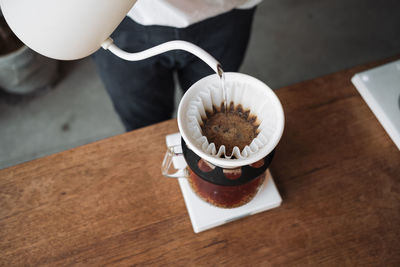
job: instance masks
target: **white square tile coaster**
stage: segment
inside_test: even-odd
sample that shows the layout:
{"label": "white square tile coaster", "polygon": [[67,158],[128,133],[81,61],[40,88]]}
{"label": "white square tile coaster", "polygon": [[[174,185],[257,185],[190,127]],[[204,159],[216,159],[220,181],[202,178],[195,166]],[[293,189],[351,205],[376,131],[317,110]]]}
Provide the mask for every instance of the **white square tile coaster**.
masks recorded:
{"label": "white square tile coaster", "polygon": [[368,105],[399,150],[400,150],[400,60],[392,62],[366,71],[358,73],[352,77],[352,82],[355,86],[364,100]]}
{"label": "white square tile coaster", "polygon": [[[282,199],[276,187],[269,170],[267,170],[266,180],[255,197],[248,203],[238,208],[228,209],[219,208],[211,205],[199,198],[192,190],[187,179],[183,178],[178,179],[179,183],[184,199],[195,234],[239,219],[280,206]],[[179,133],[166,136],[166,143],[168,147],[180,145],[181,141],[181,137]],[[183,168],[187,166],[183,156],[178,156],[173,159],[174,168]]]}

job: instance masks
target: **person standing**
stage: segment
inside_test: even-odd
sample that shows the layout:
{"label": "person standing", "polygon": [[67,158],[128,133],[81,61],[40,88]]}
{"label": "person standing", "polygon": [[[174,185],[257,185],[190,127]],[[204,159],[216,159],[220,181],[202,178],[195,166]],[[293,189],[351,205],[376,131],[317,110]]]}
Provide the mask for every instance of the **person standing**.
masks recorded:
{"label": "person standing", "polygon": [[[256,7],[262,0],[139,0],[111,36],[117,46],[129,52],[138,52],[171,40],[184,40],[195,44],[204,49],[218,60],[226,72],[237,72],[244,58],[250,35],[253,18]],[[211,68],[195,56],[185,51],[177,50],[164,53],[142,61],[130,62],[119,58],[107,51],[100,49],[93,57],[101,78],[113,103],[114,107],[127,131],[132,130],[165,120],[170,119],[174,108],[174,72],[176,72],[180,86],[185,92],[194,82],[214,72]]]}

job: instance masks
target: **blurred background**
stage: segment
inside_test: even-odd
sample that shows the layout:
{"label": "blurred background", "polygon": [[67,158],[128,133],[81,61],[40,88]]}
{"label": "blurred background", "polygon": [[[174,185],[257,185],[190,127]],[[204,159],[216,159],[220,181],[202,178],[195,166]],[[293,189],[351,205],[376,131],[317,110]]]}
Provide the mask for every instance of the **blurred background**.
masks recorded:
{"label": "blurred background", "polygon": [[[310,0],[299,1],[291,0],[264,0],[257,9],[250,43],[241,72],[257,77],[274,89],[369,62],[400,54],[400,1],[396,0],[377,1],[373,0],[328,0],[324,1]],[[39,56],[26,49],[16,41],[10,46],[5,48],[4,43],[0,43],[0,79],[7,77],[7,81],[0,82],[0,151],[0,168],[6,167],[122,133],[124,129],[101,82],[91,58],[68,62],[59,62]],[[12,65],[14,69],[21,65],[25,66],[24,71],[16,73],[9,70]],[[3,29],[0,33],[1,38],[7,38],[7,33]],[[178,92],[176,98],[178,103],[180,96]]]}

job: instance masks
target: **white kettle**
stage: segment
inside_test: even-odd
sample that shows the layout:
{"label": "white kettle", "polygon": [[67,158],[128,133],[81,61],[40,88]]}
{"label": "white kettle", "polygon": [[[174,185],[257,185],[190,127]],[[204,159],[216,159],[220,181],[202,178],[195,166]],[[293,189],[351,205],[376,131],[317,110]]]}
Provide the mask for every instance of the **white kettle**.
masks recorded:
{"label": "white kettle", "polygon": [[170,50],[179,49],[185,50],[199,57],[218,73],[221,71],[218,61],[202,49],[188,42],[182,41],[175,41],[167,42],[147,50],[136,53],[128,53],[115,46],[109,37],[133,6],[136,0],[0,0],[0,4],[4,17],[12,30],[28,47],[45,56],[62,60],[72,60],[89,56],[101,47],[110,51],[120,57],[130,61],[141,60]]}
{"label": "white kettle", "polygon": [[28,0],[0,0],[0,5],[4,16],[12,31],[29,47],[39,53],[52,58],[64,60],[70,60],[82,58],[91,54],[100,48],[102,43],[107,39],[123,19],[137,0]]}

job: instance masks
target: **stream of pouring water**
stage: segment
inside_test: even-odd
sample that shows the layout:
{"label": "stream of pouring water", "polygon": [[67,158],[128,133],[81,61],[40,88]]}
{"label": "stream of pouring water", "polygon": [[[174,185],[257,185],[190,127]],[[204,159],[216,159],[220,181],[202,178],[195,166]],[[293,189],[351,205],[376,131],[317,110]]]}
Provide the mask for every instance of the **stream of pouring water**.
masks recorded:
{"label": "stream of pouring water", "polygon": [[217,71],[218,69],[218,74],[221,80],[221,86],[223,94],[223,100],[224,112],[226,116],[227,114],[228,105],[227,100],[227,94],[225,84],[225,75],[223,70],[221,66],[219,65],[218,64]]}

